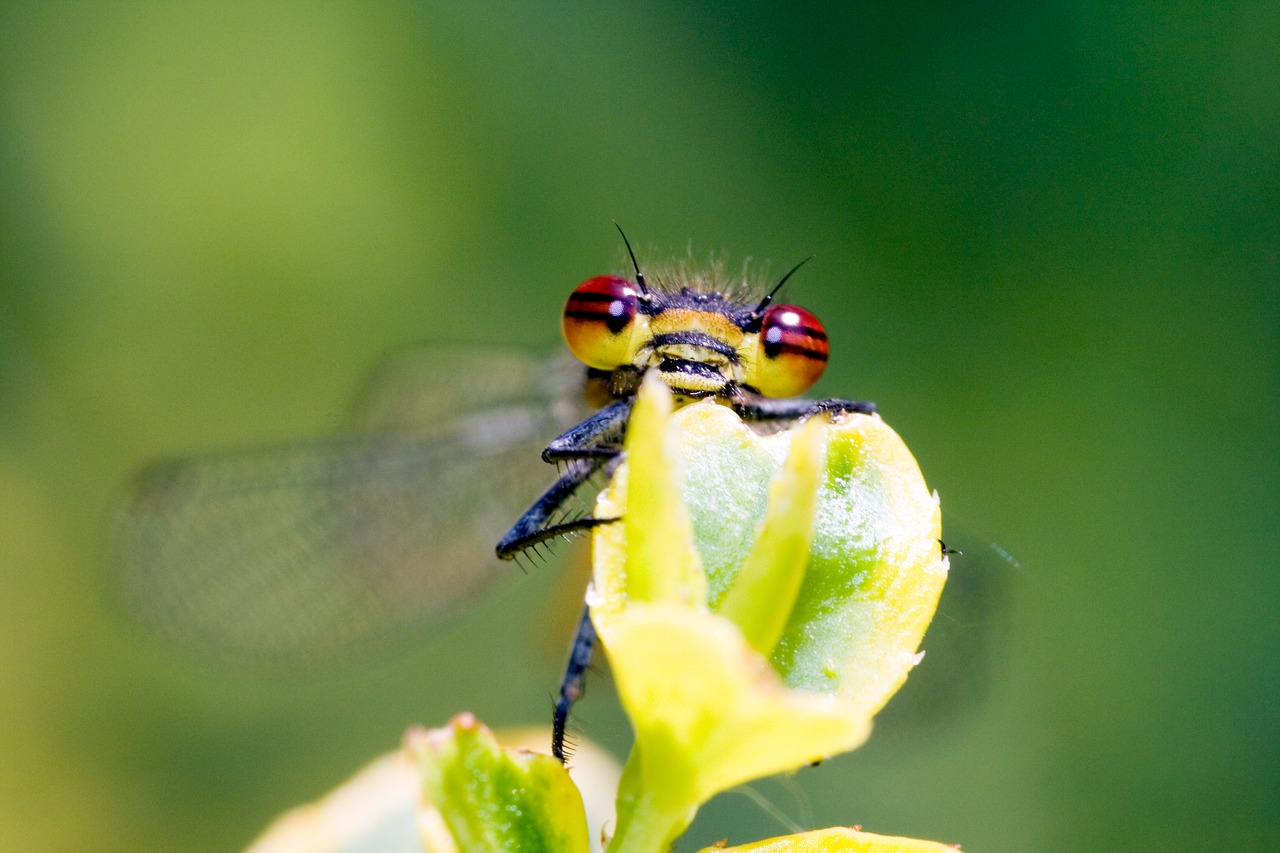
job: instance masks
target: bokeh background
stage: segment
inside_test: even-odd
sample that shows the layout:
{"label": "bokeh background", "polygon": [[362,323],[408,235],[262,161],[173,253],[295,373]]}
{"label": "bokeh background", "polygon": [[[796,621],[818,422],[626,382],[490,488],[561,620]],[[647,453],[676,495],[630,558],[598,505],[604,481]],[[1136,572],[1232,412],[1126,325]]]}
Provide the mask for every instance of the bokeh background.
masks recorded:
{"label": "bokeh background", "polygon": [[[360,374],[386,350],[416,340],[555,345],[561,301],[578,280],[617,267],[616,217],[648,260],[689,251],[770,261],[775,271],[813,253],[792,294],[825,319],[835,352],[822,392],[873,399],[914,450],[947,506],[1018,559],[1004,604],[990,683],[919,729],[887,726],[864,749],[799,775],[799,793],[767,782],[759,790],[792,818],[956,841],[976,851],[1280,849],[1280,589],[1275,544],[1280,505],[1280,8],[1273,3],[803,4],[4,3],[0,8],[0,850],[222,850],[243,846],[278,810],[318,795],[419,722],[437,723],[466,707],[496,726],[544,720],[573,614],[573,573],[548,567],[477,602],[466,616],[368,664],[273,678],[205,665],[141,642],[101,601],[102,519],[131,471],[153,456],[322,434],[334,427]],[[691,839],[747,841],[786,829],[748,797],[726,796],[706,809]],[[585,733],[621,753],[628,735],[602,677],[583,711]]]}

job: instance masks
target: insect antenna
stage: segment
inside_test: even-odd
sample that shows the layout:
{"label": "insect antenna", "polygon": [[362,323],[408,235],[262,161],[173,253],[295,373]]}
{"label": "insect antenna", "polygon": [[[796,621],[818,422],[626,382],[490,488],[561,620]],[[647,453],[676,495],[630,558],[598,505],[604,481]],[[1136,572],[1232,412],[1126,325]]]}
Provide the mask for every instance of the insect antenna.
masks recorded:
{"label": "insect antenna", "polygon": [[814,259],[815,255],[810,255],[793,266],[769,292],[762,300],[753,313],[753,318],[758,318],[772,302],[775,296],[792,275],[808,262]]}
{"label": "insect antenna", "polygon": [[636,282],[643,294],[647,296],[649,292],[643,273],[641,272],[633,250],[623,230],[616,220],[613,221],[623,240],[635,270]]}

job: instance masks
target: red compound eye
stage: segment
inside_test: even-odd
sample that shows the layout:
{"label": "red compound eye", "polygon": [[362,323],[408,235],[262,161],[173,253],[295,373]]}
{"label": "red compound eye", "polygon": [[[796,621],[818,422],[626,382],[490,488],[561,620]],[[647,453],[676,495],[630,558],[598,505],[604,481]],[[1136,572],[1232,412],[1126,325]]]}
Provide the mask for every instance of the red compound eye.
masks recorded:
{"label": "red compound eye", "polygon": [[571,352],[586,365],[598,369],[611,370],[631,361],[631,346],[638,308],[639,289],[625,279],[614,276],[598,276],[582,282],[570,295],[562,315],[562,331]]}
{"label": "red compound eye", "polygon": [[790,397],[804,392],[814,384],[825,369],[829,352],[828,340],[823,326],[814,314],[798,306],[783,304],[770,307],[762,318],[758,344],[758,355],[749,381],[763,394],[770,397]]}

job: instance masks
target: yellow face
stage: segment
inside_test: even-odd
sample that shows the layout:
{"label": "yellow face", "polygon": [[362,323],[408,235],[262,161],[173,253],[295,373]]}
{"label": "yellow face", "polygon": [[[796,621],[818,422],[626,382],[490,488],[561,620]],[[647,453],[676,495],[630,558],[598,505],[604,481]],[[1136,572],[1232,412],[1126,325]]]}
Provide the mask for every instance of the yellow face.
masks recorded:
{"label": "yellow face", "polygon": [[810,388],[825,369],[828,355],[827,337],[818,319],[805,309],[790,305],[773,305],[764,310],[733,301],[718,293],[704,294],[684,289],[676,293],[647,290],[617,276],[599,276],[583,282],[571,295],[565,307],[561,326],[571,351],[584,364],[603,371],[627,370],[639,373],[653,368],[675,392],[697,397],[751,391],[770,397],[792,397]]}

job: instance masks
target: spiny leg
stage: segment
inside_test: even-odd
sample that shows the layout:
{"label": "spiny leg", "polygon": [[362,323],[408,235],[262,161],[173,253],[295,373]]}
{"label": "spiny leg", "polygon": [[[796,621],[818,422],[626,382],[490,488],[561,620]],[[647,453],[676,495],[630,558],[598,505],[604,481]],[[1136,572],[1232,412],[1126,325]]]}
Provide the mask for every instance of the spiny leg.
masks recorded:
{"label": "spiny leg", "polygon": [[604,407],[582,422],[553,439],[544,450],[542,456],[544,460],[550,462],[574,459],[608,458],[617,454],[621,446],[627,422],[635,399],[628,397]]}
{"label": "spiny leg", "polygon": [[552,525],[549,521],[581,485],[603,466],[608,471],[615,465],[621,451],[622,438],[633,403],[632,397],[607,405],[587,419],[554,439],[543,452],[544,460],[557,463],[568,462],[568,466],[557,479],[516,522],[496,546],[497,557],[509,560],[524,550],[537,544],[567,534],[590,529],[609,520],[583,518]]}
{"label": "spiny leg", "polygon": [[841,399],[832,399],[816,401],[797,398],[786,398],[778,399],[752,396],[732,401],[733,409],[745,420],[759,422],[795,420],[823,412],[873,414],[876,410],[875,404],[868,401],[856,401]]}
{"label": "spiny leg", "polygon": [[[543,460],[568,465],[556,480],[515,523],[496,547],[497,557],[511,559],[547,540],[612,522],[619,519],[582,518],[549,525],[550,520],[590,477],[602,468],[609,475],[620,462],[622,440],[633,403],[633,398],[626,398],[606,406],[584,421],[554,439],[543,452]],[[585,678],[596,636],[588,609],[584,608],[574,639],[553,716],[552,752],[563,764],[566,760],[565,741],[568,718],[573,704],[582,694]]]}
{"label": "spiny leg", "polygon": [[572,706],[583,694],[585,686],[585,674],[589,665],[596,638],[596,633],[591,619],[589,606],[584,606],[570,652],[553,715],[553,729],[552,754],[564,764],[567,760],[565,748],[566,726]]}
{"label": "spiny leg", "polygon": [[520,517],[494,548],[499,559],[512,559],[530,547],[561,535],[590,528],[605,522],[592,518],[585,518],[554,525],[548,523],[552,517],[584,482],[590,478],[607,460],[603,458],[576,460],[565,471]]}

